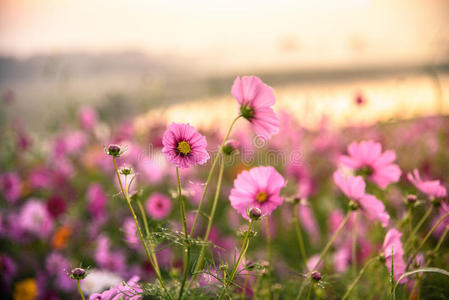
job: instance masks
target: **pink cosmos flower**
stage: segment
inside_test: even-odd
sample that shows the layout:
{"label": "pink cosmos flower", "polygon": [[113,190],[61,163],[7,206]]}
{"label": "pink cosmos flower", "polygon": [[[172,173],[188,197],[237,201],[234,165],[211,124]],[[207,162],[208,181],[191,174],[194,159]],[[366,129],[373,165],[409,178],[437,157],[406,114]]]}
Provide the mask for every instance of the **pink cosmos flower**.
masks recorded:
{"label": "pink cosmos flower", "polygon": [[131,218],[126,218],[122,226],[125,236],[125,240],[129,247],[133,249],[135,249],[139,248],[139,239],[137,235],[137,229],[134,220]]}
{"label": "pink cosmos flower", "polygon": [[340,157],[341,164],[367,175],[370,180],[371,180],[384,190],[388,184],[398,181],[401,175],[401,171],[398,165],[392,163],[396,158],[395,152],[391,150],[386,151],[382,153],[382,148],[381,144],[370,140],[370,141],[353,142],[348,147],[349,156],[344,155]]}
{"label": "pink cosmos flower", "polygon": [[334,181],[344,194],[351,200],[355,201],[359,204],[362,211],[368,219],[372,221],[377,220],[381,223],[383,227],[387,226],[390,218],[388,214],[385,210],[384,204],[373,195],[365,194],[365,183],[361,176],[349,176],[345,177],[339,169],[333,174]]}
{"label": "pink cosmos flower", "polygon": [[110,240],[105,236],[100,236],[98,239],[97,246],[95,251],[95,255],[94,255],[96,263],[102,268],[110,270],[116,272],[120,273],[124,273],[126,266],[126,259],[124,253],[120,251],[110,251]]}
{"label": "pink cosmos flower", "polygon": [[36,199],[31,199],[23,206],[19,216],[20,227],[27,232],[32,233],[44,238],[48,236],[53,227],[53,222],[51,217],[46,208],[46,206],[43,202]]}
{"label": "pink cosmos flower", "polygon": [[280,123],[278,118],[271,107],[271,106],[275,104],[275,96],[272,88],[263,83],[261,79],[255,76],[244,76],[242,77],[237,77],[234,82],[232,88],[232,95],[240,105],[240,114],[250,122],[256,134],[266,139],[270,139],[272,135],[279,133]]}
{"label": "pink cosmos flower", "polygon": [[86,193],[86,196],[88,200],[88,210],[91,215],[95,218],[97,218],[101,217],[104,213],[105,206],[107,201],[107,196],[103,189],[101,185],[97,183],[94,183],[89,186]]}
{"label": "pink cosmos flower", "polygon": [[162,151],[170,163],[174,164],[179,168],[188,168],[195,165],[206,163],[210,157],[206,149],[207,143],[205,137],[197,132],[194,127],[193,127],[188,124],[182,124],[172,123],[164,134],[163,137],[163,147]]}
{"label": "pink cosmos flower", "polygon": [[253,207],[261,209],[263,215],[270,215],[275,208],[282,204],[283,199],[280,196],[280,191],[286,185],[286,181],[272,166],[261,166],[253,168],[249,171],[245,170],[238,175],[234,182],[234,186],[229,197],[232,207],[238,211],[244,218],[249,219],[247,215],[247,210]]}
{"label": "pink cosmos flower", "polygon": [[78,114],[78,118],[81,125],[83,129],[89,130],[93,128],[96,125],[98,117],[97,112],[92,107],[84,106],[79,109]]}
{"label": "pink cosmos flower", "polygon": [[420,175],[417,169],[413,169],[413,173],[408,173],[407,176],[408,180],[418,189],[423,193],[431,197],[440,198],[446,197],[447,193],[447,191],[445,187],[441,184],[439,180],[426,181],[422,180]]}
{"label": "pink cosmos flower", "polygon": [[161,220],[165,218],[170,214],[172,206],[172,202],[170,198],[162,194],[158,193],[153,193],[147,200],[145,204],[146,209],[148,214],[154,219],[159,220]]}
{"label": "pink cosmos flower", "polygon": [[124,283],[119,283],[118,285],[107,290],[102,293],[95,293],[89,296],[89,300],[112,300],[116,299],[131,300],[137,300],[142,299],[143,290],[137,282],[141,279],[137,276],[133,276],[128,282]]}
{"label": "pink cosmos flower", "polygon": [[[406,269],[406,265],[404,259],[403,260],[404,251],[402,246],[401,239],[402,234],[396,229],[392,227],[387,233],[384,240],[383,247],[383,251],[385,259],[385,264],[391,273],[392,262],[393,260],[393,276],[396,281],[400,278],[401,275],[405,273]],[[399,282],[404,284],[407,280],[407,278],[404,278]]]}
{"label": "pink cosmos flower", "polygon": [[20,179],[16,173],[5,173],[0,175],[0,188],[6,199],[11,203],[15,203],[18,199],[20,197],[21,191],[21,183]]}

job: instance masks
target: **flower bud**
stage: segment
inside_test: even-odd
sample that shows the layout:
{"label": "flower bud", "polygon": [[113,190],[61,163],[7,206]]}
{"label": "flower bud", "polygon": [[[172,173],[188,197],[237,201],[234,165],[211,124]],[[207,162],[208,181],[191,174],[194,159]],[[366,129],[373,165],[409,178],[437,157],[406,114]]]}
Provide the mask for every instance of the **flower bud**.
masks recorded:
{"label": "flower bud", "polygon": [[315,270],[315,272],[314,270],[311,274],[311,278],[316,281],[320,281],[322,278],[321,274],[320,272]]}
{"label": "flower bud", "polygon": [[73,268],[75,269],[71,270],[70,277],[75,280],[80,280],[84,279],[87,275],[87,271],[85,269],[79,268]]}
{"label": "flower bud", "polygon": [[257,207],[253,207],[248,211],[248,215],[250,219],[255,221],[259,220],[262,215],[262,211],[258,208]]}
{"label": "flower bud", "polygon": [[235,140],[228,140],[224,145],[222,148],[223,153],[226,155],[230,155],[236,150],[237,150],[240,145],[239,141]]}
{"label": "flower bud", "polygon": [[417,201],[417,197],[418,196],[414,195],[411,194],[407,196],[407,203],[411,205],[414,205]]}
{"label": "flower bud", "polygon": [[359,204],[355,201],[351,200],[349,202],[349,208],[353,211],[357,210],[359,208]]}
{"label": "flower bud", "polygon": [[129,175],[133,173],[133,169],[130,167],[125,167],[127,166],[123,167],[120,170],[120,174],[124,175],[126,175],[124,176]]}
{"label": "flower bud", "polygon": [[107,148],[106,153],[111,156],[116,157],[120,156],[121,152],[122,151],[120,146],[115,144],[110,144]]}
{"label": "flower bud", "polygon": [[222,271],[226,271],[228,268],[228,264],[227,264],[223,263],[225,264],[220,264],[219,269]]}

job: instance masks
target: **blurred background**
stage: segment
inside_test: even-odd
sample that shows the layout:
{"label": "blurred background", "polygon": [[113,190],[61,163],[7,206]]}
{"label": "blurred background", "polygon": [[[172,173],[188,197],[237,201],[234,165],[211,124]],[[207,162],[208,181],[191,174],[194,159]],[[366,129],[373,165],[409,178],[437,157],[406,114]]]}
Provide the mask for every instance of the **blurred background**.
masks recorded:
{"label": "blurred background", "polygon": [[0,89],[2,100],[2,120],[20,118],[23,125],[37,134],[52,132],[73,117],[78,106],[88,104],[98,110],[102,120],[110,124],[136,117],[136,124],[144,125],[148,119],[188,121],[201,126],[228,124],[235,114],[236,104],[231,100],[230,89],[236,75],[257,75],[274,88],[278,99],[276,110],[290,110],[302,126],[315,127],[324,115],[338,126],[445,113],[449,112],[449,1],[390,0],[250,1],[203,1],[95,0],[87,1],[65,0],[0,0]]}

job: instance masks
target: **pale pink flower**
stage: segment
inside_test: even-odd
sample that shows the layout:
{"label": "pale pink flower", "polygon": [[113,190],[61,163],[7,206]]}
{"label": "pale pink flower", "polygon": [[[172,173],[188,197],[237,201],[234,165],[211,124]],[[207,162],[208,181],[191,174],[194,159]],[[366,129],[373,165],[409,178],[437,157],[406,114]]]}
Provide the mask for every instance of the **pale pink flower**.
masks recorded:
{"label": "pale pink flower", "polygon": [[194,127],[193,127],[188,124],[182,124],[172,123],[164,134],[162,142],[163,143],[163,147],[162,151],[169,162],[175,165],[179,168],[188,168],[198,164],[202,165],[208,161],[210,157],[206,149],[207,145],[205,137],[197,132]]}
{"label": "pale pink flower", "polygon": [[388,214],[385,210],[384,204],[374,196],[365,193],[365,183],[361,176],[348,176],[345,178],[341,171],[337,170],[334,174],[334,181],[344,194],[351,200],[356,201],[359,205],[361,210],[368,219],[372,221],[377,220],[381,223],[383,227],[387,226],[390,218]]}
{"label": "pale pink flower", "polygon": [[170,198],[162,194],[158,193],[153,193],[147,200],[145,204],[146,210],[149,215],[154,219],[159,220],[161,220],[165,218],[170,214],[172,206],[172,202]]}
{"label": "pale pink flower", "polygon": [[320,234],[316,220],[313,213],[312,209],[309,205],[305,205],[301,204],[302,205],[298,205],[298,213],[299,219],[304,229],[307,233],[310,238],[314,243],[318,242],[320,238]]}
{"label": "pale pink flower", "polygon": [[53,221],[49,213],[46,208],[45,204],[37,199],[31,198],[33,199],[28,200],[24,206],[23,206],[18,219],[20,226],[24,231],[35,234],[38,236],[45,238],[47,237],[53,228]]}
{"label": "pale pink flower", "polygon": [[[393,228],[387,232],[384,240],[383,247],[383,253],[385,258],[385,262],[386,266],[391,273],[392,265],[393,260],[393,276],[395,281],[399,280],[400,276],[405,273],[406,269],[406,265],[403,258],[404,252],[401,240],[402,235],[397,229]],[[407,278],[403,278],[399,283],[403,283],[407,282]]]}
{"label": "pale pink flower", "polygon": [[110,241],[108,237],[104,236],[100,236],[97,241],[97,245],[94,256],[97,264],[102,268],[110,270],[116,272],[120,273],[124,273],[126,266],[126,257],[122,251],[110,251]]}
{"label": "pale pink flower", "polygon": [[441,198],[446,197],[447,193],[447,189],[443,186],[439,180],[426,181],[422,180],[420,175],[417,169],[413,169],[413,173],[408,173],[407,176],[408,180],[419,190],[430,197]]}
{"label": "pale pink flower", "polygon": [[280,123],[279,119],[274,112],[271,106],[275,104],[275,100],[274,92],[272,88],[263,83],[261,79],[255,76],[245,76],[241,77],[237,77],[234,82],[232,88],[232,94],[240,105],[240,114],[250,122],[256,134],[266,139],[270,139],[272,135],[279,133]]}
{"label": "pale pink flower", "polygon": [[139,286],[138,282],[140,278],[137,276],[133,276],[128,282],[124,283],[120,283],[116,286],[109,289],[101,293],[95,293],[89,296],[89,300],[114,300],[118,299],[127,300],[138,300],[142,299],[143,289]]}
{"label": "pale pink flower", "polygon": [[87,106],[84,106],[79,109],[78,114],[78,118],[81,125],[83,129],[89,130],[93,128],[96,124],[98,119],[98,116],[96,110],[91,107]]}
{"label": "pale pink flower", "polygon": [[129,217],[130,218],[126,218],[122,226],[123,227],[123,231],[125,235],[125,240],[129,247],[135,249],[139,248],[139,239],[137,235],[137,229],[135,223],[133,219]]}
{"label": "pale pink flower", "polygon": [[0,188],[2,192],[5,197],[10,203],[14,203],[19,199],[21,192],[21,183],[20,179],[16,173],[15,173],[9,172],[11,173],[5,173],[0,175]]}
{"label": "pale pink flower", "polygon": [[286,185],[286,181],[272,166],[261,166],[259,167],[255,167],[248,171],[246,170],[240,173],[234,181],[234,186],[229,197],[231,204],[244,218],[249,219],[247,215],[247,210],[254,207],[261,209],[263,215],[270,215],[275,208],[282,204],[283,200],[280,196],[280,191]]}
{"label": "pale pink flower", "polygon": [[398,165],[392,163],[396,160],[396,153],[391,150],[386,151],[382,153],[382,145],[370,140],[368,141],[361,141],[360,143],[354,142],[348,146],[348,156],[344,155],[340,157],[340,161],[343,165],[356,170],[366,175],[371,180],[384,190],[387,186],[387,185],[398,181],[401,175],[401,171]]}

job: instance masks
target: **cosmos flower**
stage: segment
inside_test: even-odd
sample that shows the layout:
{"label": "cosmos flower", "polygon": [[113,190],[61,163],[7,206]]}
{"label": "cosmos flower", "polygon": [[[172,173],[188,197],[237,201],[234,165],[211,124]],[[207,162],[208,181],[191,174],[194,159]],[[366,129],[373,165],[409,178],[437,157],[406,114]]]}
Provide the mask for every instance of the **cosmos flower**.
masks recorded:
{"label": "cosmos flower", "polygon": [[[406,265],[403,258],[404,252],[401,240],[402,235],[397,229],[393,228],[387,232],[384,240],[383,247],[383,253],[385,258],[385,262],[386,266],[391,273],[392,265],[393,261],[393,276],[396,282],[400,277],[401,275],[405,273],[406,269]],[[405,283],[407,280],[407,278],[403,278],[399,283]]]}
{"label": "cosmos flower", "polygon": [[344,155],[340,157],[340,161],[343,165],[356,170],[360,173],[367,176],[367,178],[371,180],[384,190],[387,186],[387,185],[398,181],[401,175],[401,171],[398,165],[392,163],[396,158],[395,152],[391,150],[386,151],[382,153],[382,145],[370,140],[368,141],[361,141],[360,143],[354,142],[348,146],[348,156]]}
{"label": "cosmos flower", "polygon": [[61,215],[66,211],[67,205],[63,198],[59,196],[55,195],[47,199],[46,206],[49,213],[54,219],[58,218]]}
{"label": "cosmos flower", "polygon": [[270,215],[275,208],[282,204],[283,200],[280,196],[280,191],[286,185],[286,181],[272,166],[261,166],[253,168],[249,171],[245,170],[238,175],[234,181],[234,185],[229,197],[232,207],[238,211],[244,218],[249,219],[247,215],[247,210],[253,207],[261,209],[263,215]]}
{"label": "cosmos flower", "polygon": [[447,193],[446,188],[441,184],[439,180],[426,181],[422,180],[420,175],[417,169],[413,169],[413,173],[408,173],[407,176],[408,180],[419,190],[423,193],[427,195],[432,198],[441,198],[446,197]]}
{"label": "cosmos flower", "polygon": [[89,130],[93,128],[96,125],[98,118],[97,112],[92,107],[86,106],[84,106],[79,109],[78,114],[78,119],[80,124],[83,129]]}
{"label": "cosmos flower", "polygon": [[5,197],[9,202],[14,203],[17,201],[20,196],[21,192],[21,183],[20,179],[16,173],[5,173],[0,175],[0,188]]}
{"label": "cosmos flower", "polygon": [[210,157],[206,149],[207,143],[205,137],[197,132],[194,127],[193,127],[188,124],[184,124],[172,123],[164,134],[162,142],[163,143],[163,147],[162,151],[169,162],[175,165],[179,168],[188,168],[195,165],[200,164],[200,165],[206,163]]}
{"label": "cosmos flower", "polygon": [[102,293],[95,293],[90,296],[88,300],[101,300],[112,299],[135,300],[142,299],[142,295],[143,289],[137,284],[140,278],[137,276],[133,276],[130,280],[125,283],[120,283],[114,287],[110,288]]}
{"label": "cosmos flower", "polygon": [[88,200],[88,210],[91,215],[96,218],[100,217],[104,214],[105,206],[107,201],[107,197],[105,192],[100,184],[96,183],[94,183],[89,186],[86,193],[86,196]]}
{"label": "cosmos flower", "polygon": [[384,204],[374,196],[365,193],[365,183],[361,176],[349,176],[345,177],[341,171],[337,170],[333,175],[335,183],[348,198],[358,203],[361,210],[368,219],[372,221],[377,220],[381,223],[383,227],[387,226],[390,218],[388,214],[385,210]]}
{"label": "cosmos flower", "polygon": [[53,227],[53,222],[51,216],[48,212],[46,208],[45,204],[37,199],[32,198],[26,202],[21,211],[19,217],[20,226],[24,231],[35,234],[41,237],[47,237]]}
{"label": "cosmos flower", "polygon": [[139,246],[139,239],[137,236],[137,231],[135,223],[133,219],[129,217],[124,221],[123,225],[122,225],[125,236],[125,240],[129,246],[130,247],[136,250]]}
{"label": "cosmos flower", "polygon": [[67,292],[73,290],[74,286],[72,281],[66,272],[70,269],[70,262],[58,252],[54,252],[47,256],[45,264],[46,265],[46,269],[49,275],[55,276],[55,282],[58,287],[63,290]]}
{"label": "cosmos flower", "polygon": [[234,82],[232,88],[232,95],[240,105],[240,114],[250,122],[256,134],[261,137],[268,140],[273,135],[278,133],[280,128],[280,123],[279,119],[274,112],[271,106],[275,104],[275,96],[272,88],[263,83],[261,79],[255,76],[245,76],[241,77],[237,77]]}
{"label": "cosmos flower", "polygon": [[165,218],[170,214],[172,206],[172,202],[170,198],[162,194],[158,193],[153,193],[147,200],[145,204],[146,210],[149,215],[150,216],[154,219],[159,220],[161,220]]}

